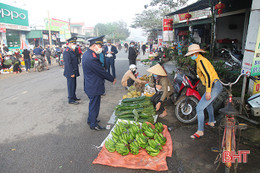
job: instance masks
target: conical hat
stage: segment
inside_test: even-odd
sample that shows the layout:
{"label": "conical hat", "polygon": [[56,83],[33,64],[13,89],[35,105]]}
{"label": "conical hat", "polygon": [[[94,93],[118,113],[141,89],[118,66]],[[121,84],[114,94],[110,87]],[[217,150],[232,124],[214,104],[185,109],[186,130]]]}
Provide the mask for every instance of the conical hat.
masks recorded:
{"label": "conical hat", "polygon": [[167,76],[167,74],[160,64],[158,64],[148,69],[147,71],[153,74],[161,76]]}

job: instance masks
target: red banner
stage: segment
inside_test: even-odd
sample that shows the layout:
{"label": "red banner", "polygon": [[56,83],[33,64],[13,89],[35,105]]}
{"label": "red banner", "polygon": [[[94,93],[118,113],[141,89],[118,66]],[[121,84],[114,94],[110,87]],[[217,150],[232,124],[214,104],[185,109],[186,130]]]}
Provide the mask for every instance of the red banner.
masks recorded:
{"label": "red banner", "polygon": [[173,31],[173,19],[163,19],[163,31]]}
{"label": "red banner", "polygon": [[6,33],[6,28],[0,28],[0,32],[2,33]]}

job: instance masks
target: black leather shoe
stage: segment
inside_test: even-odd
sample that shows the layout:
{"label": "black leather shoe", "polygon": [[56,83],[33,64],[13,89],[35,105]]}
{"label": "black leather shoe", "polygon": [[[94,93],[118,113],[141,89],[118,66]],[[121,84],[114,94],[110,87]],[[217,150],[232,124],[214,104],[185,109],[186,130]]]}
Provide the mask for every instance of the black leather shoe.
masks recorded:
{"label": "black leather shoe", "polygon": [[69,102],[69,104],[78,105],[80,103],[76,101],[72,101],[74,102]]}
{"label": "black leather shoe", "polygon": [[91,130],[102,131],[100,130],[105,130],[107,128],[102,127],[98,125],[92,128],[91,126],[90,128]]}
{"label": "black leather shoe", "polygon": [[77,101],[80,101],[82,99],[77,98],[73,100]]}
{"label": "black leather shoe", "polygon": [[[98,123],[102,120],[97,120],[97,124]],[[90,122],[87,122],[88,125],[90,125]]]}

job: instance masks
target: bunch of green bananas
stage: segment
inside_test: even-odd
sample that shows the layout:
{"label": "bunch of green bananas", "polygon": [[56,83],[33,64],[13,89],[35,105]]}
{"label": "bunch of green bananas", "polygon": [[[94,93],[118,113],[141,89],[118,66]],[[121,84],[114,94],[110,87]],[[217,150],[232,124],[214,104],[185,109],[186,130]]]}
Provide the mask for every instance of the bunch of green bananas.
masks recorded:
{"label": "bunch of green bananas", "polygon": [[123,133],[126,133],[127,131],[126,127],[121,125],[116,125],[116,128],[115,126],[114,131],[115,135],[119,136]]}
{"label": "bunch of green bananas", "polygon": [[161,133],[162,132],[164,128],[162,123],[161,122],[157,122],[155,125],[155,130],[159,133]]}
{"label": "bunch of green bananas", "polygon": [[147,137],[142,134],[144,133],[139,133],[137,134],[136,135],[136,140],[139,144],[141,147],[145,149],[148,143],[148,141]]}
{"label": "bunch of green bananas", "polygon": [[160,152],[161,149],[162,151],[162,147],[160,143],[152,139],[150,139],[149,141],[148,139],[148,144],[149,144],[146,148],[147,153],[152,156],[157,156]]}
{"label": "bunch of green bananas", "polygon": [[128,128],[129,124],[125,122],[121,122],[123,121],[119,122],[118,121],[118,126],[125,127],[123,128]]}
{"label": "bunch of green bananas", "polygon": [[129,154],[129,152],[128,145],[122,142],[118,142],[117,144],[116,142],[115,148],[116,146],[116,151],[120,154],[124,156],[125,155]]}
{"label": "bunch of green bananas", "polygon": [[118,139],[119,142],[124,140],[125,141],[128,143],[131,143],[134,139],[134,138],[131,134],[123,133],[123,135],[122,133],[120,137],[119,135],[119,141]]}
{"label": "bunch of green bananas", "polygon": [[132,154],[137,155],[139,152],[140,146],[138,142],[137,141],[133,141],[130,145],[130,151]]}
{"label": "bunch of green bananas", "polygon": [[158,134],[157,132],[154,136],[155,141],[159,142],[162,146],[165,145],[167,140],[166,137],[165,137],[160,133]]}
{"label": "bunch of green bananas", "polygon": [[144,130],[144,134],[145,133],[147,137],[152,138],[153,138],[155,134],[154,130],[150,127],[148,127]]}
{"label": "bunch of green bananas", "polygon": [[132,124],[128,130],[131,135],[135,138],[137,133],[140,133],[141,131],[141,129],[137,126],[139,125],[134,124],[133,125]]}
{"label": "bunch of green bananas", "polygon": [[156,149],[153,148],[148,145],[145,149],[146,149],[147,153],[151,156],[153,156],[153,157],[158,155],[160,152],[160,150]]}
{"label": "bunch of green bananas", "polygon": [[105,145],[106,149],[110,152],[115,152],[116,148],[115,147],[115,143],[112,139],[108,139],[105,143]]}
{"label": "bunch of green bananas", "polygon": [[149,126],[145,121],[142,125],[142,131],[145,131]]}

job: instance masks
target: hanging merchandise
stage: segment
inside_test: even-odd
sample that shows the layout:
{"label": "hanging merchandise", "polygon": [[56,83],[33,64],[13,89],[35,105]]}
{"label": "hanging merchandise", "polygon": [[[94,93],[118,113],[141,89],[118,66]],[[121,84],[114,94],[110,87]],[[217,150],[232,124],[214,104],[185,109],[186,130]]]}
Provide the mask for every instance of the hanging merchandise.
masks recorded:
{"label": "hanging merchandise", "polygon": [[187,13],[185,16],[186,21],[187,19],[187,24],[189,24],[189,21],[192,16],[191,14]]}
{"label": "hanging merchandise", "polygon": [[222,15],[222,11],[225,7],[225,4],[224,4],[220,2],[219,3],[215,5],[215,9],[218,10],[218,11],[219,17],[221,13]]}

